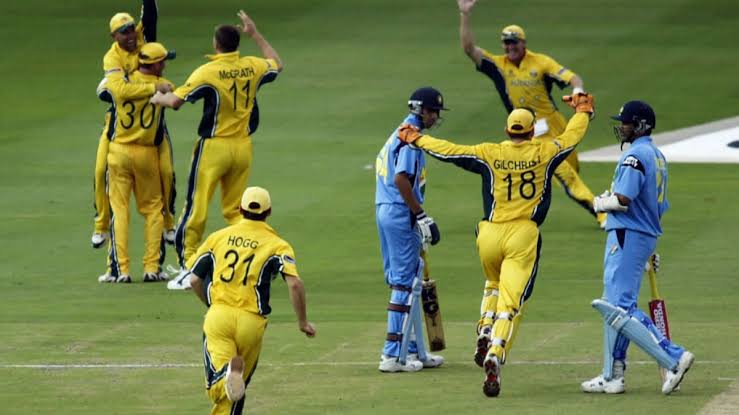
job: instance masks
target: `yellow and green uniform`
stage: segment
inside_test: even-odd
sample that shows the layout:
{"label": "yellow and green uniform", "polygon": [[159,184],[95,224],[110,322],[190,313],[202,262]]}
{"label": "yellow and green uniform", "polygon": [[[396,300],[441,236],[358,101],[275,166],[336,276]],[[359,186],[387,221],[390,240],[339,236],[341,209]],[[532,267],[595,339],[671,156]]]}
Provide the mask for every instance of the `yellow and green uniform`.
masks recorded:
{"label": "yellow and green uniform", "polygon": [[[153,93],[142,89],[137,92],[130,88],[123,90],[120,83],[107,83],[103,82],[98,92],[112,103],[110,139],[107,155],[109,182],[108,194],[112,211],[111,241],[109,251],[109,273],[114,276],[129,275],[128,237],[129,229],[129,202],[131,191],[133,191],[139,213],[145,217],[145,247],[143,260],[145,273],[158,273],[160,269],[161,247],[161,237],[163,229],[163,206],[158,147],[165,138],[164,108],[148,103]],[[127,86],[147,85],[161,82],[172,83],[165,79],[135,71],[129,77]]]}
{"label": "yellow and green uniform", "polygon": [[184,265],[200,243],[206,222],[208,205],[216,188],[220,182],[222,214],[228,223],[233,224],[240,220],[239,204],[242,193],[246,187],[252,164],[252,146],[251,135],[256,131],[259,121],[259,110],[256,97],[258,89],[264,84],[273,81],[278,73],[277,64],[274,60],[248,56],[242,57],[236,52],[224,53],[209,56],[210,61],[194,71],[185,83],[173,93],[181,99],[190,102],[203,99],[203,115],[198,129],[199,139],[195,145],[189,175],[185,205],[177,226],[176,245],[180,266]]}
{"label": "yellow and green uniform", "polygon": [[293,249],[273,228],[263,221],[244,220],[211,234],[187,263],[188,268],[197,276],[205,281],[204,285],[209,305],[203,325],[203,349],[207,392],[214,404],[211,415],[242,413],[245,399],[233,403],[228,400],[223,382],[230,358],[240,355],[246,363],[244,374],[247,387],[255,368],[261,349],[263,336],[271,310],[270,303],[270,289],[273,280],[279,271],[286,278],[299,278]]}
{"label": "yellow and green uniform", "polygon": [[[142,83],[138,84],[132,84],[128,82],[129,76],[138,69],[138,54],[142,45],[147,42],[156,41],[157,8],[154,0],[144,0],[140,22],[136,25],[137,39],[137,48],[130,53],[114,42],[103,57],[104,82],[107,88],[116,90],[127,95],[148,94],[153,95],[155,91],[155,84]],[[99,141],[96,156],[94,184],[94,200],[95,216],[94,231],[100,233],[108,232],[110,227],[110,206],[107,191],[107,158],[109,141],[114,129],[115,120],[111,119],[114,110],[111,102],[102,95],[101,99],[111,104],[106,113],[104,125]],[[162,191],[165,209],[164,214],[164,221],[165,229],[174,229],[175,194],[173,160],[171,142],[169,135],[165,128],[165,138],[159,145],[159,159]]]}
{"label": "yellow and green uniform", "polygon": [[566,158],[585,134],[589,121],[588,114],[575,114],[567,125],[565,132],[553,140],[534,139],[516,143],[509,140],[499,143],[484,143],[472,146],[456,144],[424,135],[413,144],[440,160],[451,163],[481,176],[484,214],[477,228],[477,249],[490,293],[483,300],[483,306],[491,313],[482,325],[490,325],[493,320],[492,313],[494,309],[493,344],[489,352],[498,356],[501,362],[505,362],[506,354],[513,342],[525,302],[531,295],[537,273],[541,239],[538,228],[544,221],[551,202],[551,183],[555,170]]}
{"label": "yellow and green uniform", "polygon": [[[508,113],[517,108],[530,108],[535,112],[538,125],[546,124],[547,132],[537,138],[552,140],[564,131],[566,123],[564,116],[559,112],[551,95],[552,87],[556,85],[563,88],[569,84],[575,73],[561,65],[549,56],[527,50],[519,65],[515,65],[504,55],[494,55],[483,49],[481,64],[477,69],[492,80]],[[562,163],[556,171],[555,176],[563,186],[568,196],[595,216],[592,205],[594,195],[578,175],[579,164],[576,152],[572,151],[566,163]]]}

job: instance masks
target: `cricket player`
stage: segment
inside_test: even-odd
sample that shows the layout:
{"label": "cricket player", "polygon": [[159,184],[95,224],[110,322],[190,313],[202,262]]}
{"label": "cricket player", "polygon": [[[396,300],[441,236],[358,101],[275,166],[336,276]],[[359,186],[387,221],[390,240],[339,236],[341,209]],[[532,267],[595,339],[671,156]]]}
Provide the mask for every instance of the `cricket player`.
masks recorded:
{"label": "cricket player", "polygon": [[[471,11],[477,0],[457,0],[460,12],[460,34],[461,46],[470,59],[475,63],[477,70],[492,80],[506,110],[509,114],[513,109],[526,107],[534,111],[536,117],[535,137],[551,140],[558,136],[565,130],[566,118],[559,112],[551,95],[553,85],[563,88],[570,84],[573,88],[573,95],[583,92],[583,80],[573,72],[546,55],[528,50],[526,46],[526,34],[520,26],[514,25],[506,26],[501,33],[502,46],[505,53],[501,55],[495,55],[476,45],[469,23]],[[564,188],[567,195],[596,218],[600,226],[604,226],[606,214],[602,213],[596,215],[592,207],[593,194],[578,175],[579,165],[576,151],[572,151],[565,162],[555,172],[555,176]]]}
{"label": "cricket player", "polygon": [[511,349],[526,302],[532,294],[537,273],[541,244],[539,227],[545,219],[551,200],[551,183],[556,167],[564,161],[586,133],[590,116],[594,113],[592,96],[587,94],[566,97],[577,113],[571,118],[564,132],[553,140],[533,139],[535,119],[533,112],[527,109],[515,109],[508,115],[506,131],[510,139],[499,143],[487,142],[471,146],[458,144],[421,134],[414,125],[401,126],[398,136],[400,140],[414,145],[442,161],[449,162],[481,176],[484,214],[476,229],[478,252],[487,283],[491,287],[490,304],[493,311],[485,320],[477,340],[476,361],[480,361],[485,371],[483,391],[486,396],[495,397],[500,393],[501,369]]}
{"label": "cricket player", "polygon": [[[147,83],[129,84],[129,77],[138,67],[138,53],[145,42],[156,42],[156,27],[158,15],[156,0],[143,0],[140,23],[136,24],[133,18],[127,13],[117,13],[110,19],[110,32],[114,42],[103,58],[104,79],[109,89],[115,89],[127,94],[153,93],[157,90],[164,92],[169,91],[170,85],[166,83],[153,84]],[[95,167],[94,194],[95,217],[93,234],[91,240],[93,248],[100,248],[109,237],[110,221],[110,208],[107,190],[108,171],[107,160],[109,142],[115,128],[114,121],[111,116],[114,111],[113,102],[107,101],[111,105],[106,114],[105,125],[98,144]],[[174,208],[175,198],[174,175],[171,142],[166,127],[164,139],[159,145],[159,159],[164,208],[164,240],[169,243],[174,243]],[[107,94],[100,99],[107,100]]]}
{"label": "cricket player", "polygon": [[249,187],[243,193],[240,205],[240,212],[244,220],[215,232],[210,235],[188,262],[188,269],[192,271],[191,283],[194,292],[208,308],[203,325],[203,347],[207,394],[214,404],[211,411],[212,415],[241,414],[244,406],[246,388],[256,368],[269,315],[271,311],[270,301],[271,284],[279,272],[287,284],[292,305],[298,320],[298,328],[309,337],[315,336],[316,330],[306,317],[306,305],[304,285],[298,274],[293,248],[276,233],[265,221],[271,213],[271,200],[268,191],[259,187]]}
{"label": "cricket player", "polygon": [[145,218],[145,245],[143,261],[144,269],[143,282],[153,282],[167,280],[159,267],[162,248],[161,239],[163,228],[163,205],[158,147],[165,138],[164,108],[148,103],[154,91],[137,90],[128,86],[149,85],[162,83],[173,84],[162,76],[166,61],[175,55],[159,43],[150,42],[143,45],[138,54],[139,70],[131,73],[127,82],[102,82],[98,92],[113,104],[114,112],[110,115],[112,127],[107,155],[107,161],[109,178],[108,191],[112,213],[111,242],[109,250],[108,271],[99,278],[99,282],[130,283],[128,246],[129,224],[129,201],[132,190],[135,197],[139,213]]}
{"label": "cricket player", "polygon": [[[185,205],[177,227],[176,246],[180,267],[191,257],[201,240],[207,217],[208,205],[217,185],[221,185],[222,213],[227,223],[234,224],[240,221],[239,202],[241,193],[246,186],[252,165],[252,137],[259,123],[259,109],[257,103],[257,92],[261,86],[275,80],[283,65],[277,53],[257,29],[253,22],[242,9],[238,14],[242,22],[241,31],[237,26],[223,25],[216,28],[213,43],[216,54],[209,56],[210,62],[199,67],[190,75],[185,84],[172,93],[154,95],[151,102],[177,109],[186,102],[204,101],[203,114],[198,130],[200,138],[195,144],[189,176]],[[259,48],[264,58],[249,56],[241,57],[239,51],[240,31],[250,37]],[[167,286],[171,289],[188,289],[189,285],[184,268]]]}
{"label": "cricket player", "polygon": [[678,385],[695,360],[693,354],[666,338],[646,314],[637,308],[637,303],[644,266],[655,249],[657,240],[662,233],[660,221],[669,206],[667,198],[667,163],[664,156],[653,143],[651,134],[656,125],[656,118],[653,109],[644,101],[628,101],[621,109],[620,114],[611,118],[621,123],[613,129],[621,145],[630,143],[629,149],[623,153],[617,165],[611,189],[594,199],[594,205],[597,212],[609,212],[606,227],[607,235],[604,257],[604,289],[602,299],[593,301],[593,306],[604,316],[604,364],[602,374],[581,384],[581,390],[590,393],[623,393],[625,389],[626,352],[631,340],[668,370],[662,389],[663,394],[670,394]]}
{"label": "cricket player", "polygon": [[[376,192],[375,196],[377,228],[379,234],[385,280],[392,292],[388,306],[388,329],[379,366],[381,372],[411,372],[439,366],[443,363],[443,357],[427,353],[424,362],[417,359],[418,348],[415,341],[410,341],[408,349],[409,357],[403,365],[399,359],[404,323],[409,317],[412,285],[415,278],[422,278],[423,262],[420,256],[424,243],[436,244],[441,239],[438,227],[432,218],[426,215],[423,209],[426,177],[426,164],[423,152],[397,140],[397,127],[384,144],[376,159]],[[421,130],[432,128],[439,120],[441,110],[445,110],[442,94],[434,88],[422,87],[413,92],[408,101],[410,112],[402,123],[412,125]]]}

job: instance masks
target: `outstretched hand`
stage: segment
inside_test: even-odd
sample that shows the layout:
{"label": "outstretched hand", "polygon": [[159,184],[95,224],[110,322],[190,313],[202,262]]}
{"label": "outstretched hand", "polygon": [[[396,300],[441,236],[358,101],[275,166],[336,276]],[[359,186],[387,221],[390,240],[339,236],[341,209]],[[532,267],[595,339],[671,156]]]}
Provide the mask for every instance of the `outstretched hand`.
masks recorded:
{"label": "outstretched hand", "polygon": [[242,32],[246,34],[251,37],[257,32],[256,26],[252,19],[242,10],[238,11],[237,15],[240,19],[242,23],[239,27],[241,28]]}
{"label": "outstretched hand", "polygon": [[406,143],[411,144],[421,137],[422,135],[419,128],[410,124],[403,124],[399,129],[397,135],[398,139]]}
{"label": "outstretched hand", "polygon": [[458,5],[460,13],[469,13],[469,12],[475,4],[477,0],[457,0]]}

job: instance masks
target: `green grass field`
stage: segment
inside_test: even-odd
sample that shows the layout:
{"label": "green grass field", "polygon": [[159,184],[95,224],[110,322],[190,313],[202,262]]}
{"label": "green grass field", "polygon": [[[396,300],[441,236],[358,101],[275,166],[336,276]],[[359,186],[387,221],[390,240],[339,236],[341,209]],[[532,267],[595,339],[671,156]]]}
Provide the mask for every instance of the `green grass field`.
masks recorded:
{"label": "green grass field", "polygon": [[[739,368],[739,283],[735,274],[739,226],[737,165],[670,165],[670,209],[664,221],[665,233],[658,247],[663,256],[661,290],[667,301],[673,337],[697,354],[697,361],[677,395],[661,396],[656,366],[632,346],[625,396],[589,396],[579,392],[579,382],[598,373],[602,326],[588,302],[600,295],[603,236],[592,219],[555,188],[554,202],[542,231],[544,242],[536,288],[503,377],[501,398],[486,399],[480,391],[482,372],[471,360],[483,278],[474,246],[474,227],[481,214],[478,177],[431,160],[426,207],[440,225],[444,241],[429,254],[432,276],[437,279],[448,344],[443,368],[416,374],[382,375],[376,367],[384,335],[388,289],[384,286],[374,219],[374,175],[369,169],[382,143],[405,114],[407,97],[416,87],[429,84],[441,89],[451,109],[437,135],[467,143],[502,139],[504,112],[491,82],[477,72],[458,46],[457,8],[454,1],[310,0],[197,2],[160,0],[159,39],[179,54],[164,74],[178,84],[210,54],[212,28],[219,23],[237,23],[235,12],[244,7],[285,61],[285,72],[260,92],[261,124],[255,139],[255,164],[250,182],[270,189],[274,205],[273,226],[294,245],[308,293],[309,315],[319,332],[313,341],[298,332],[283,283],[273,286],[273,311],[258,369],[247,392],[247,412],[260,414],[495,413],[508,414],[693,414],[737,379]],[[169,292],[161,285],[100,285],[95,278],[104,271],[105,253],[88,247],[92,224],[92,172],[104,107],[93,94],[101,75],[101,57],[110,45],[106,22],[115,11],[138,12],[138,1],[121,2],[30,0],[4,5],[0,28],[5,47],[0,73],[4,83],[0,138],[0,414],[203,414],[209,410],[200,358],[201,326],[204,310],[191,293]],[[651,102],[657,111],[659,132],[735,115],[739,104],[739,88],[734,80],[739,53],[729,40],[739,38],[736,2],[672,0],[573,3],[482,1],[473,13],[473,27],[479,45],[497,52],[497,31],[510,22],[525,27],[531,50],[547,52],[580,74],[597,98],[598,115],[580,149],[591,149],[614,142],[606,115],[617,112],[623,102],[637,97]],[[183,195],[201,104],[167,114],[174,145],[179,195]],[[613,164],[583,164],[584,179],[596,193],[610,184]],[[132,277],[141,281],[142,220],[133,214],[131,243]],[[224,226],[215,196],[207,231]],[[81,368],[72,365],[145,365],[140,368]],[[255,53],[254,46],[244,39],[241,53]],[[27,366],[66,365],[56,369]]]}

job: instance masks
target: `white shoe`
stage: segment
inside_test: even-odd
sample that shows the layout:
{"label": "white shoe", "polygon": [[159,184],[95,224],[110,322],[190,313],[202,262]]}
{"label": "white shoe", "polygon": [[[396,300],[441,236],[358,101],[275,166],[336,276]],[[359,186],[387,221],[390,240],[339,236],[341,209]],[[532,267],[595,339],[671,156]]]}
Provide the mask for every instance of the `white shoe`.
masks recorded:
{"label": "white shoe", "polygon": [[666,373],[666,379],[662,387],[662,394],[668,395],[675,391],[678,386],[687,372],[691,367],[694,361],[694,356],[690,351],[685,351],[680,357],[677,368],[673,371],[668,370]]}
{"label": "white shoe", "polygon": [[179,270],[179,274],[167,283],[167,288],[171,290],[186,290],[191,289],[190,276],[191,275],[190,270],[184,269],[180,271]]}
{"label": "white shoe", "polygon": [[243,376],[245,368],[245,361],[239,356],[231,357],[227,370],[224,382],[225,382],[225,389],[228,399],[232,402],[237,402],[243,398],[245,393],[245,384]]}
{"label": "white shoe", "polygon": [[418,360],[413,360],[407,359],[405,366],[399,362],[397,357],[393,357],[384,355],[381,355],[381,360],[379,366],[379,370],[382,372],[415,372],[420,371],[424,367],[422,362]]}
{"label": "white shoe", "polygon": [[121,275],[117,277],[115,277],[107,273],[98,277],[98,282],[103,283],[131,283],[132,281],[130,276],[128,275]]}
{"label": "white shoe", "polygon": [[93,248],[97,249],[103,246],[103,245],[108,238],[109,234],[105,232],[95,232],[94,234],[93,232],[91,239],[91,243]]}
{"label": "white shoe", "polygon": [[483,383],[483,393],[489,397],[496,397],[499,395],[501,387],[501,376],[500,378],[501,366],[496,355],[488,355],[483,362],[483,368],[484,368],[486,377]]}
{"label": "white shoe", "polygon": [[426,360],[421,361],[416,353],[408,354],[407,361],[420,361],[424,368],[435,368],[441,366],[444,362],[443,356],[431,354],[432,353],[426,353]]}
{"label": "white shoe", "polygon": [[174,245],[175,241],[175,238],[176,234],[175,229],[167,229],[169,230],[164,230],[163,234],[163,238],[166,243],[170,245]]}
{"label": "white shoe", "polygon": [[610,380],[605,380],[601,374],[599,376],[581,383],[581,390],[586,393],[596,393],[617,394],[624,393],[625,389],[625,377],[615,377]]}

